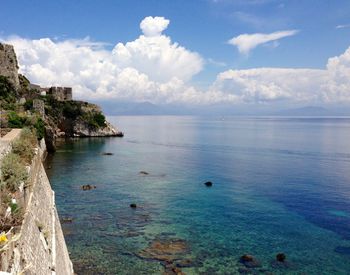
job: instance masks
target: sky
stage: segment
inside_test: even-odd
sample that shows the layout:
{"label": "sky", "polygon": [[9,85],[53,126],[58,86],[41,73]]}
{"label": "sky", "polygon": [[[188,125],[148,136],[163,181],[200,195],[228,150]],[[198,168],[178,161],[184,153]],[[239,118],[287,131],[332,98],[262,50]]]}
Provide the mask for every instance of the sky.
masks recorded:
{"label": "sky", "polygon": [[108,102],[108,106],[125,102],[148,102],[160,105],[173,104],[180,106],[222,106],[239,109],[255,109],[264,108],[277,109],[313,105],[317,106],[350,107],[350,0],[179,0],[165,1],[145,0],[94,1],[90,0],[16,1],[4,0],[1,5],[0,41],[14,45],[17,54],[21,72],[34,83],[44,86],[58,85],[73,86],[74,98],[101,103]]}

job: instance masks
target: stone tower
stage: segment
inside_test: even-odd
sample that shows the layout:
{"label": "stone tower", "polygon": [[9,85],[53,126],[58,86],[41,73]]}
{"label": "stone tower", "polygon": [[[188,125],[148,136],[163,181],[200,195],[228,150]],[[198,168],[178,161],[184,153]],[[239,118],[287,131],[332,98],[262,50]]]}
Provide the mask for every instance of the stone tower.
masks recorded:
{"label": "stone tower", "polygon": [[17,90],[20,86],[19,82],[18,71],[18,65],[16,55],[13,46],[11,45],[0,43],[0,75],[2,75],[8,77],[9,81],[14,85]]}

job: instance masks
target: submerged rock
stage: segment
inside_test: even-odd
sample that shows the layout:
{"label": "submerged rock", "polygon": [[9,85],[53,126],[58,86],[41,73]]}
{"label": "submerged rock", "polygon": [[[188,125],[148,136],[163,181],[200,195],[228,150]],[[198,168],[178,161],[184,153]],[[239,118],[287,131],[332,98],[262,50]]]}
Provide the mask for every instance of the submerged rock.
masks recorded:
{"label": "submerged rock", "polygon": [[181,259],[181,255],[186,253],[188,250],[188,246],[185,240],[178,239],[173,239],[169,240],[156,240],[151,243],[148,247],[141,251],[138,255],[142,258],[153,260],[157,260],[171,264],[177,259]]}
{"label": "submerged rock", "polygon": [[149,173],[145,171],[140,171],[139,174],[144,175],[149,175]]}
{"label": "submerged rock", "polygon": [[73,222],[73,218],[71,217],[63,217],[61,220],[61,222],[62,224],[67,223],[72,223]]}
{"label": "submerged rock", "polygon": [[276,256],[276,260],[279,262],[284,262],[286,259],[286,255],[283,253],[278,253]]}
{"label": "submerged rock", "polygon": [[207,187],[210,187],[214,184],[210,181],[208,181],[204,183]]}
{"label": "submerged rock", "polygon": [[256,268],[261,267],[261,263],[253,256],[248,254],[245,254],[240,257],[240,261],[245,267],[250,268]]}
{"label": "submerged rock", "polygon": [[170,264],[165,266],[165,272],[162,274],[167,275],[184,275],[186,274],[182,272],[180,268],[177,267]]}
{"label": "submerged rock", "polygon": [[184,259],[176,262],[176,267],[183,268],[189,267],[193,266],[193,264],[192,260],[188,259]]}
{"label": "submerged rock", "polygon": [[83,185],[82,184],[81,189],[85,191],[89,190],[96,189],[96,186],[88,184],[87,185]]}
{"label": "submerged rock", "polygon": [[109,152],[105,152],[103,153],[101,153],[103,154],[101,155],[110,156],[114,154]]}

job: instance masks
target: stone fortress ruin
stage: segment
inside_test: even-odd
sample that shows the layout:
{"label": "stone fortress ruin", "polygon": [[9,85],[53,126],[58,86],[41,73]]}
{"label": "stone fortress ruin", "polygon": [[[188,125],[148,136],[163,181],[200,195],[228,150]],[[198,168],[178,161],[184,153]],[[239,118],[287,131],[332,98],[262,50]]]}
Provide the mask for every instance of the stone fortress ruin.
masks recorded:
{"label": "stone fortress ruin", "polygon": [[59,101],[68,101],[73,100],[72,95],[72,88],[70,87],[62,87],[54,86],[46,88],[43,88],[38,85],[32,84],[30,84],[30,88],[33,89],[38,90],[43,95],[50,95],[55,99]]}
{"label": "stone fortress ruin", "polygon": [[72,100],[72,88],[70,87],[50,87],[46,93],[49,95],[52,95],[56,100],[61,101],[67,101]]}

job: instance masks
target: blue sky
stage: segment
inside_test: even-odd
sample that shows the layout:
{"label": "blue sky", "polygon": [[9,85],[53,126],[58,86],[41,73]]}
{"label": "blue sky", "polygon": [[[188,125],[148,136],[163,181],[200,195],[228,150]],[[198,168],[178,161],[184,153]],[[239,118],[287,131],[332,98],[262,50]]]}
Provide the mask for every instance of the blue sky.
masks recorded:
{"label": "blue sky", "polygon": [[[189,73],[189,78],[184,77],[186,87],[190,86],[205,92],[216,84],[219,75],[229,70],[243,70],[266,67],[272,68],[303,69],[325,69],[329,58],[343,55],[350,45],[350,1],[306,0],[302,1],[292,0],[288,1],[276,0],[233,0],[157,1],[153,0],[145,1],[95,1],[89,0],[81,1],[3,1],[0,13],[1,20],[0,29],[0,37],[4,42],[20,43],[13,41],[13,35],[30,42],[48,37],[55,43],[71,40],[81,40],[88,37],[90,42],[104,43],[103,50],[112,51],[116,44],[134,41],[141,35],[140,22],[148,16],[158,16],[170,21],[168,25],[160,34],[168,37],[175,43],[192,53],[198,53],[202,61],[201,68]],[[294,30],[295,34],[259,44],[247,53],[239,52],[238,47],[228,43],[229,40],[243,34],[267,34]],[[39,74],[28,69],[33,62],[21,57],[25,51],[23,41],[18,46],[20,52],[19,61],[26,65],[27,70],[22,68],[23,72],[32,73],[35,81],[40,82]],[[281,101],[293,97],[281,90],[281,96],[272,96],[265,101]],[[246,89],[246,87],[237,87],[236,83],[223,93],[243,93],[232,89]],[[152,80],[152,75],[138,65],[132,64],[137,71],[145,74]],[[257,103],[265,100],[254,93]],[[84,94],[82,89],[79,94]],[[342,101],[344,92],[342,89]],[[115,96],[115,100],[121,99]],[[85,68],[80,68],[80,72]]]}

